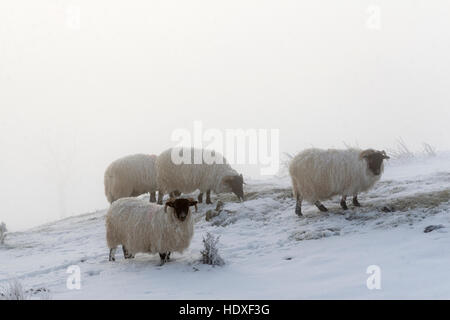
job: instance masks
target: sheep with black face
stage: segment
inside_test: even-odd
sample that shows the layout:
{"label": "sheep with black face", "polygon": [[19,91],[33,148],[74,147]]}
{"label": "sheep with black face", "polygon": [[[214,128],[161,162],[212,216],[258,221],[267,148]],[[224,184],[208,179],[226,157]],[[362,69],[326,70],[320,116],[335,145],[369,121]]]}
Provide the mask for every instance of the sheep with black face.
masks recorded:
{"label": "sheep with black face", "polygon": [[169,199],[164,206],[152,203],[136,198],[123,198],[113,202],[106,216],[106,237],[108,246],[110,250],[109,261],[115,261],[115,253],[118,245],[122,245],[122,247],[125,259],[134,258],[135,253],[159,253],[162,265],[169,259],[171,252],[183,252],[190,244],[194,230],[194,219],[191,212],[190,207],[194,206],[197,210],[197,202],[192,199]]}
{"label": "sheep with black face", "polygon": [[348,209],[346,202],[347,196],[353,196],[353,204],[356,206],[361,206],[357,199],[358,193],[368,191],[380,179],[384,168],[384,160],[389,158],[385,151],[379,151],[371,149],[364,150],[354,149],[340,150],[332,149],[324,150],[312,148],[303,151],[294,157],[289,166],[289,170],[292,181],[294,196],[297,202],[295,211],[298,216],[302,215],[301,206],[303,199],[315,205],[322,211],[327,211],[327,208],[320,202],[331,198],[336,195],[342,195],[340,204],[344,210]]}

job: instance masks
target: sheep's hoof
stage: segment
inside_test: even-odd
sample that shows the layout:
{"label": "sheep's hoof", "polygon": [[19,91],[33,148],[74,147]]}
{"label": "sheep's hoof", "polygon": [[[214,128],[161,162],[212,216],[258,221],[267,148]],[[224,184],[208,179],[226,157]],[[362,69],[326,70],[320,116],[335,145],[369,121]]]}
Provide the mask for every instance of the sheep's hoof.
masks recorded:
{"label": "sheep's hoof", "polygon": [[354,199],[353,201],[353,205],[357,207],[361,207],[361,205],[357,199]]}
{"label": "sheep's hoof", "polygon": [[161,261],[160,266],[162,266],[167,262],[170,260],[170,255],[171,253],[169,252],[167,253],[159,253]]}
{"label": "sheep's hoof", "polygon": [[340,204],[343,210],[348,210],[348,207],[345,201],[341,201]]}
{"label": "sheep's hoof", "polygon": [[122,246],[124,257],[126,259],[130,259],[134,258],[134,255],[129,252],[126,248],[127,247]]}
{"label": "sheep's hoof", "polygon": [[304,216],[302,214],[301,207],[296,207],[295,210],[296,215],[300,216],[298,217]]}
{"label": "sheep's hoof", "polygon": [[316,202],[315,204],[318,209],[322,212],[328,212],[328,210],[324,205],[319,202]]}
{"label": "sheep's hoof", "polygon": [[116,250],[117,249],[114,248],[110,249],[109,257],[109,261],[115,261],[115,256]]}

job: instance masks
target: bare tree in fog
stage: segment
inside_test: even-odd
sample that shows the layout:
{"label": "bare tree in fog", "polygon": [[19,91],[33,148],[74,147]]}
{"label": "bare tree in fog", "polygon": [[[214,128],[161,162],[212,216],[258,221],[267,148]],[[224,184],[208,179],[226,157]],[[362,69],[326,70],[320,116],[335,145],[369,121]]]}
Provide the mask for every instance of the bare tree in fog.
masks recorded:
{"label": "bare tree in fog", "polygon": [[69,133],[60,131],[55,131],[51,133],[47,131],[45,144],[48,152],[48,161],[45,162],[45,166],[50,174],[50,178],[53,180],[56,191],[57,201],[60,218],[64,218],[67,217],[67,190],[71,179],[74,175],[74,164],[77,151],[77,143],[76,134],[73,132]]}

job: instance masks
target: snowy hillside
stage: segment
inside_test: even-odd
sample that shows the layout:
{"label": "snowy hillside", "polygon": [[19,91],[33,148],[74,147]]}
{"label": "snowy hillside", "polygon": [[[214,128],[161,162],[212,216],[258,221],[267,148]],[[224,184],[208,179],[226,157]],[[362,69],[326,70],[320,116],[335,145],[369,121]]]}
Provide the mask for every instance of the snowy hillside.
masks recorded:
{"label": "snowy hillside", "polygon": [[[215,205],[200,205],[196,216],[195,235],[190,248],[183,254],[173,254],[173,260],[160,268],[158,256],[140,254],[133,260],[124,260],[120,249],[115,263],[108,262],[108,251],[105,241],[104,217],[106,210],[73,217],[26,231],[8,234],[4,245],[0,247],[0,288],[16,278],[26,290],[44,288],[50,291],[51,299],[313,299],[450,298],[450,279],[448,272],[450,259],[450,154],[442,154],[436,157],[403,162],[391,161],[386,168],[384,176],[369,193],[360,195],[361,209],[349,205],[349,211],[341,210],[338,198],[323,203],[331,210],[327,213],[320,212],[313,206],[305,205],[303,218],[294,215],[295,202],[292,197],[289,178],[275,178],[264,181],[249,181],[246,187],[246,202],[238,203],[232,194],[218,197],[226,204],[218,214]],[[201,264],[202,237],[208,232],[220,236],[219,250],[226,263],[223,267],[213,267]],[[77,264],[81,269],[81,290],[66,289],[67,267]],[[367,267],[375,264],[381,269],[381,290],[369,290],[366,285]],[[39,292],[31,298],[41,298]]]}

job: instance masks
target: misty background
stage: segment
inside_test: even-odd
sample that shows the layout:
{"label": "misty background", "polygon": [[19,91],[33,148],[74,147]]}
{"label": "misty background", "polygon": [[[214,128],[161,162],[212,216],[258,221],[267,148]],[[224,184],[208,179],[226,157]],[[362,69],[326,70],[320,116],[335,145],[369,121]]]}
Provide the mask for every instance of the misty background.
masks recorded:
{"label": "misty background", "polygon": [[[176,128],[192,129],[194,120],[202,121],[204,128],[280,129],[280,151],[293,153],[307,147],[345,147],[343,143],[382,149],[392,147],[400,136],[414,150],[426,142],[441,150],[450,150],[449,128],[450,112],[450,3],[446,1],[371,1],[292,1],[238,0],[218,1],[203,0],[183,1],[164,0],[154,1],[23,0],[0,2],[0,218],[12,232],[71,215],[84,213],[108,207],[103,190],[103,172],[110,162],[125,155],[136,153],[159,153],[175,144],[169,139]],[[258,170],[243,167],[244,176],[253,177]]]}

